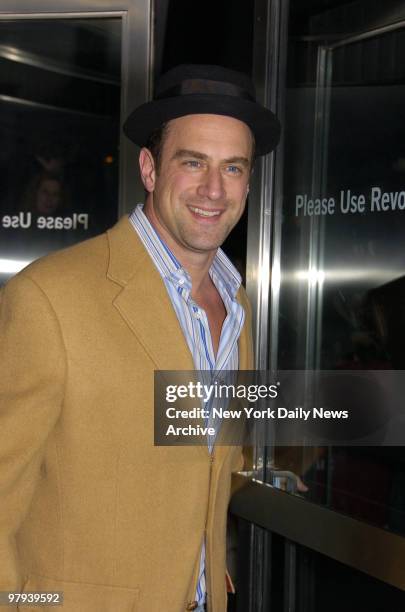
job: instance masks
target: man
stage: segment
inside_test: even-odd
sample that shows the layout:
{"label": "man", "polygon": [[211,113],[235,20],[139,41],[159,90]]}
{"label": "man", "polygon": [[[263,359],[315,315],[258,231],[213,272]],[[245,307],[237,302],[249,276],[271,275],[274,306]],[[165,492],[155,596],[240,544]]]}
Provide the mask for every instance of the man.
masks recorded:
{"label": "man", "polygon": [[153,370],[232,369],[252,367],[251,336],[247,301],[236,270],[218,248],[243,213],[254,154],[265,154],[277,144],[280,126],[272,113],[255,102],[252,86],[246,76],[217,67],[181,65],[162,77],[155,100],[136,109],[125,123],[126,134],[140,146],[140,172],[147,194],[144,207],[138,207],[106,234],[46,258],[28,267],[4,288],[0,305],[0,424],[2,435],[0,454],[0,590],[64,592],[64,612],[178,612],[188,610],[226,611],[225,533],[231,471],[241,467],[239,448],[153,447]]}

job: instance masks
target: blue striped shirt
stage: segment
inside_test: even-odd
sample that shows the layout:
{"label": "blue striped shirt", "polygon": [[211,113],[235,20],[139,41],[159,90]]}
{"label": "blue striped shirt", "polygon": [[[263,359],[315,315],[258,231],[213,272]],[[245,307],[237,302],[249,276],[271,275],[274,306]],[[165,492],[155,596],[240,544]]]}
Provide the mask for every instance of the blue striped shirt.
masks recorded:
{"label": "blue striped shirt", "polygon": [[[241,277],[233,265],[221,249],[218,249],[209,271],[211,278],[221,297],[227,313],[222,328],[216,357],[215,355],[207,315],[191,297],[192,286],[190,276],[152,226],[142,210],[143,206],[139,204],[130,215],[130,221],[149,254],[163,280],[193,359],[195,369],[201,371],[218,372],[224,370],[237,370],[239,358],[238,351],[238,340],[243,326],[245,314],[243,308],[235,298],[241,283]],[[204,604],[206,597],[205,566],[205,542],[202,547],[196,598],[199,605]],[[209,451],[212,453],[215,437],[207,440]]]}

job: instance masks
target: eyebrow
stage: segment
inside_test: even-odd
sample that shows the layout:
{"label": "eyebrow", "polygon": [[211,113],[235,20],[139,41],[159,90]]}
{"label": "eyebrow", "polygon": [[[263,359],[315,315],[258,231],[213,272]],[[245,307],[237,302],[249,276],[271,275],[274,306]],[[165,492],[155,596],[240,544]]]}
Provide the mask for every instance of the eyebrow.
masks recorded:
{"label": "eyebrow", "polygon": [[[184,149],[179,149],[173,155],[172,159],[178,159],[186,157],[191,157],[205,161],[209,161],[210,157],[203,153],[194,150]],[[248,167],[250,166],[250,162],[248,158],[241,156],[235,156],[223,160],[223,162],[231,164],[232,163],[238,163]]]}
{"label": "eyebrow", "polygon": [[193,157],[197,159],[205,160],[209,160],[209,156],[200,152],[192,150],[184,149],[178,149],[174,154],[172,159],[176,159],[186,157]]}

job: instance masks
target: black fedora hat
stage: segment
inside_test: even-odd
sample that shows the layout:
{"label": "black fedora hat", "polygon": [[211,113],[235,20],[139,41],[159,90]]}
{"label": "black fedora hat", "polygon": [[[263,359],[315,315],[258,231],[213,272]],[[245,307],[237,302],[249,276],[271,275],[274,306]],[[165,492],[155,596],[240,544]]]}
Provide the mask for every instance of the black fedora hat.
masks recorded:
{"label": "black fedora hat", "polygon": [[242,121],[249,126],[255,136],[255,150],[257,155],[263,155],[270,152],[277,146],[280,136],[280,124],[276,116],[268,109],[256,102],[254,87],[251,81],[245,74],[218,66],[189,64],[191,65],[180,65],[170,70],[161,77],[157,85],[154,99],[136,108],[129,116],[124,125],[124,133],[139,146],[145,146],[150,135],[163,124],[172,119],[191,114],[215,114],[233,117]]}

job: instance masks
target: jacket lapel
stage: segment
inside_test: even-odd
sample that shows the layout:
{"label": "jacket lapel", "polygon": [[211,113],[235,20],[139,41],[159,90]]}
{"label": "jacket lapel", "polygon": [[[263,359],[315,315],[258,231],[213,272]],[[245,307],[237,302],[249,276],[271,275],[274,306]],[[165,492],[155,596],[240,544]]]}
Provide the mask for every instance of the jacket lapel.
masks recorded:
{"label": "jacket lapel", "polygon": [[107,275],[110,280],[120,285],[121,289],[114,300],[113,304],[159,370],[171,370],[176,363],[176,370],[194,370],[193,361],[171,302],[163,282],[151,259],[126,216],[108,232],[110,255]]}

